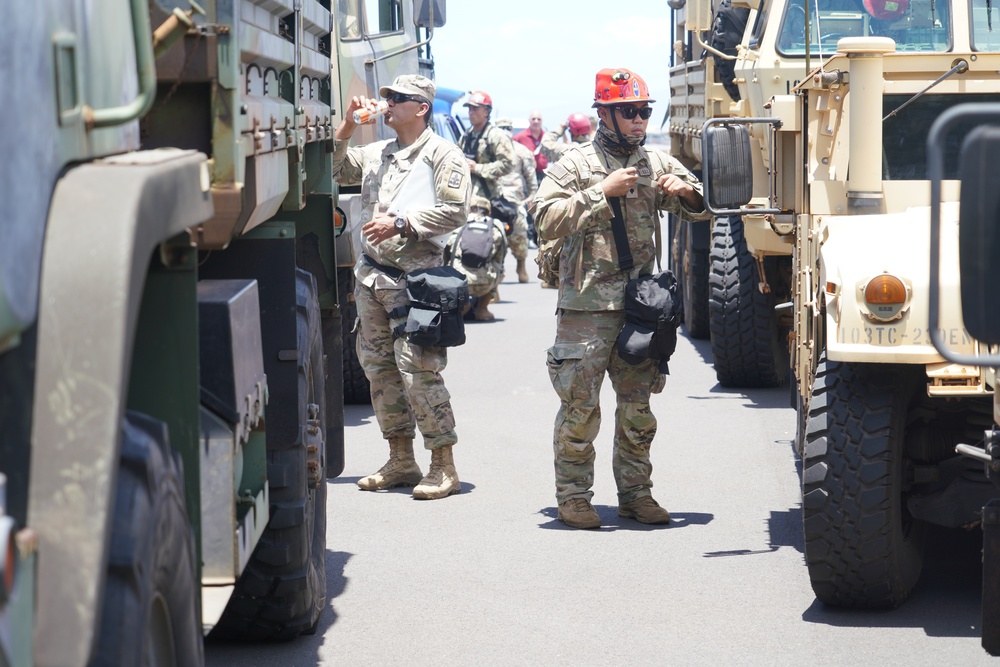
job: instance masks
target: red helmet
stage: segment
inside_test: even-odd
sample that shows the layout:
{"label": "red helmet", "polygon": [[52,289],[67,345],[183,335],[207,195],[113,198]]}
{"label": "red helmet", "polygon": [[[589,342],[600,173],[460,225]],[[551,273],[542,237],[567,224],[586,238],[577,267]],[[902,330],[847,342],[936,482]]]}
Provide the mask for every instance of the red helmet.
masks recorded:
{"label": "red helmet", "polygon": [[863,4],[867,12],[875,18],[886,20],[896,19],[902,16],[908,8],[909,0],[864,0]]}
{"label": "red helmet", "polygon": [[595,95],[594,107],[623,103],[644,102],[652,103],[656,100],[650,99],[647,85],[643,79],[633,72],[624,68],[606,68],[599,71],[596,76]]}
{"label": "red helmet", "polygon": [[480,106],[492,108],[492,101],[490,96],[486,93],[482,91],[471,91],[470,96],[467,102],[462,105],[466,107],[478,107]]}
{"label": "red helmet", "polygon": [[591,129],[589,118],[584,113],[573,113],[568,118],[568,126],[571,134],[575,136],[585,134],[589,134]]}

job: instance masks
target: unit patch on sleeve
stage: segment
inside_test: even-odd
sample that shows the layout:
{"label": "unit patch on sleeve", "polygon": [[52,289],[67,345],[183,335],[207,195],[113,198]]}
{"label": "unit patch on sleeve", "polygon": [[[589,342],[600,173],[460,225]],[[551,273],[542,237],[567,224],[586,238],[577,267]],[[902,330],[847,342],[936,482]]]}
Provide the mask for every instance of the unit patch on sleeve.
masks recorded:
{"label": "unit patch on sleeve", "polygon": [[453,169],[450,173],[447,184],[449,188],[455,189],[460,187],[463,179],[463,175],[461,171],[457,169]]}

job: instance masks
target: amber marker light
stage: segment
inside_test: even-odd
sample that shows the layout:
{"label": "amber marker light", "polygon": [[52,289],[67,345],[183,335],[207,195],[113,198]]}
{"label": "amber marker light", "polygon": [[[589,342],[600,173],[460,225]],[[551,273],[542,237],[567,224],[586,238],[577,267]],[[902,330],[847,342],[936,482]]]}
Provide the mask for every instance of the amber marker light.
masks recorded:
{"label": "amber marker light", "polygon": [[871,316],[881,321],[888,321],[896,319],[900,316],[901,309],[907,300],[908,292],[906,285],[898,277],[888,274],[882,274],[872,278],[864,287],[864,301]]}
{"label": "amber marker light", "polygon": [[898,305],[904,303],[906,299],[906,289],[902,281],[894,276],[883,274],[872,279],[866,286],[864,295],[865,301],[869,304],[877,304]]}

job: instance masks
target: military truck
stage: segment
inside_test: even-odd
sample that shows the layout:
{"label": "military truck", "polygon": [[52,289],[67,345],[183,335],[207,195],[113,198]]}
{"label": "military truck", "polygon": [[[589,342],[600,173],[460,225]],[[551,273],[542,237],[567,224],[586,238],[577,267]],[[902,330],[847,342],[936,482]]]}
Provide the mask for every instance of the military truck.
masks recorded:
{"label": "military truck", "polygon": [[[351,4],[368,9],[352,19],[341,19],[338,70],[335,76],[339,99],[349,101],[352,96],[375,96],[380,87],[391,83],[397,75],[418,74],[434,80],[434,63],[430,49],[434,28],[443,26],[446,21],[446,0],[418,0],[413,9],[406,3],[383,0],[352,0]],[[353,268],[361,254],[361,219],[363,208],[359,185],[340,187],[340,212],[345,227],[344,242],[337,245],[337,267],[340,302],[344,304],[343,333],[344,401],[349,404],[370,404],[370,386],[357,357],[355,332],[356,308],[353,295],[354,283]],[[359,126],[351,139],[359,145],[396,137],[379,117],[375,124]]]}
{"label": "military truck", "polygon": [[[0,104],[23,112],[2,139],[0,170],[0,609],[0,665],[201,665],[204,661],[202,638],[209,631],[236,638],[284,640],[315,631],[326,600],[326,480],[343,471],[342,311],[337,279],[338,192],[332,177],[333,131],[342,105],[338,69],[350,66],[337,48],[343,34],[367,19],[363,3],[322,0],[211,0],[202,6],[182,0],[45,0],[8,17],[10,32],[0,45],[0,68],[7,73]],[[398,24],[431,13],[426,5],[392,2]]]}
{"label": "military truck", "polygon": [[[928,525],[967,529],[982,522],[982,509],[997,493],[975,460],[956,454],[956,445],[979,441],[992,423],[993,376],[975,364],[948,362],[933,346],[937,335],[960,354],[973,355],[983,346],[964,328],[958,290],[957,218],[963,195],[954,176],[957,151],[969,128],[959,128],[947,144],[946,177],[941,187],[940,291],[940,317],[929,309],[931,268],[928,242],[933,206],[925,138],[935,118],[960,103],[1000,101],[1000,35],[992,26],[996,18],[986,0],[841,3],[837,0],[809,2],[778,0],[762,3],[749,14],[750,38],[777,45],[786,58],[800,58],[803,74],[789,92],[753,101],[748,117],[707,120],[702,137],[708,203],[716,213],[792,223],[793,262],[791,359],[796,383],[797,424],[796,446],[801,457],[805,556],[812,588],[820,601],[840,607],[893,607],[903,603],[919,578]],[[708,27],[708,0],[699,0],[688,19],[691,29]],[[757,207],[753,195],[769,192],[764,208]],[[745,77],[766,75],[748,70]]]}
{"label": "military truck", "polygon": [[[928,173],[931,183],[930,265],[929,306],[931,338],[936,349],[948,362],[982,367],[988,386],[994,387],[1000,360],[995,346],[1000,344],[1000,293],[995,288],[996,268],[1000,263],[1000,250],[997,214],[1000,196],[989,168],[1000,146],[1000,102],[958,105],[942,113],[932,126],[927,139]],[[993,497],[982,507],[983,564],[981,640],[983,648],[992,655],[1000,655],[1000,450],[997,446],[1000,441],[1000,394],[993,392],[993,422],[977,441],[956,445],[956,452],[970,458],[980,466],[982,475],[993,485]],[[942,191],[944,178],[959,179],[962,198],[958,212],[958,232],[961,308],[964,326],[981,345],[979,355],[957,352],[938,330],[939,311],[942,297],[938,267],[941,261]],[[969,123],[975,125],[963,141],[955,166],[955,144],[949,133]]]}
{"label": "military truck", "polygon": [[[710,338],[717,380],[724,387],[771,387],[785,383],[789,377],[788,334],[792,326],[791,309],[775,307],[791,302],[792,224],[781,216],[742,216],[738,213],[714,215],[712,224],[692,223],[670,215],[671,261],[683,299],[685,328],[691,338]],[[671,59],[669,120],[670,154],[701,178],[702,174],[702,126],[708,118],[751,117],[772,95],[785,94],[806,74],[803,58],[784,52],[775,40],[777,32],[761,33],[761,16],[767,7],[755,12],[753,21],[747,21],[751,6],[743,0],[714,0],[711,4],[671,1],[674,42]],[[762,172],[767,148],[764,134],[752,133],[750,139],[753,146],[754,168]],[[766,207],[768,194],[763,177],[753,199],[757,206]],[[702,12],[697,23],[691,22],[692,12]]]}

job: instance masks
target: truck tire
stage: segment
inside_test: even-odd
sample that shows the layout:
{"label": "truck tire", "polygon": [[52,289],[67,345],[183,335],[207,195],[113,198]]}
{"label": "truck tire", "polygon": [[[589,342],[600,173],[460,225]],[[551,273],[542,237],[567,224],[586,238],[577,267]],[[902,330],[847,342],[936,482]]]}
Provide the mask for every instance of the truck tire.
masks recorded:
{"label": "truck tire", "polygon": [[817,598],[827,605],[862,608],[892,608],[903,602],[918,579],[922,568],[924,523],[909,516],[906,501],[904,449],[908,407],[923,386],[909,368],[870,364],[829,362],[823,356],[820,360],[811,396],[802,478],[805,556],[811,584]]}
{"label": "truck tire", "polygon": [[181,667],[204,664],[200,613],[195,576],[195,550],[192,530],[185,507],[182,466],[171,450],[165,423],[143,414],[128,412],[123,422],[121,451],[103,606],[92,666],[121,665]]}
{"label": "truck tire", "polygon": [[[326,601],[326,501],[325,458],[326,408],[321,319],[315,281],[310,273],[299,270],[296,277],[296,295],[298,390],[299,437],[293,442],[274,444],[268,439],[268,480],[270,499],[270,520],[213,634],[221,637],[254,640],[289,640],[301,634],[314,632]],[[281,399],[271,395],[272,404]]]}
{"label": "truck tire", "polygon": [[696,247],[693,236],[692,223],[680,219],[681,249],[680,271],[684,322],[689,337],[696,339],[706,339],[710,338],[709,315],[709,278],[710,270],[709,253],[705,250]]}
{"label": "truck tire", "polygon": [[354,330],[357,317],[357,309],[353,294],[354,278],[352,268],[338,268],[338,294],[342,312],[343,344],[342,348],[343,364],[344,404],[371,404],[370,384],[361,366],[357,352],[357,338]]}
{"label": "truck tire", "polygon": [[775,299],[772,293],[763,293],[758,289],[759,273],[755,258],[748,251],[743,231],[743,221],[738,217],[720,217],[715,220],[712,233],[709,317],[714,364],[718,381],[724,387],[754,388],[779,386],[788,378],[788,344],[783,340],[774,308]]}

